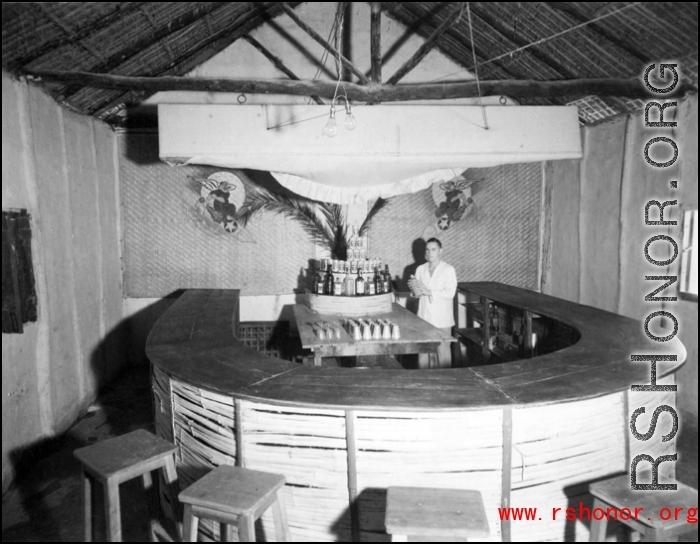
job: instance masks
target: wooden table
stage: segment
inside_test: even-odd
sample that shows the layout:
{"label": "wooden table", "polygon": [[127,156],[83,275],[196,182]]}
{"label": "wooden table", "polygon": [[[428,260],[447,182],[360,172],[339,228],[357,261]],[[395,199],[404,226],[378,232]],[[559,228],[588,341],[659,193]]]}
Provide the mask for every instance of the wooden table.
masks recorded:
{"label": "wooden table", "polygon": [[391,312],[367,316],[367,319],[391,321],[400,327],[400,339],[354,340],[345,328],[340,327],[340,338],[318,339],[319,323],[329,323],[333,322],[344,325],[346,319],[337,315],[325,315],[312,312],[303,304],[296,304],[293,310],[303,348],[312,350],[314,354],[313,366],[321,366],[323,357],[394,355],[427,353],[436,355],[430,360],[430,368],[436,366],[438,346],[444,341],[454,342],[456,339],[436,328],[398,304],[393,303]]}

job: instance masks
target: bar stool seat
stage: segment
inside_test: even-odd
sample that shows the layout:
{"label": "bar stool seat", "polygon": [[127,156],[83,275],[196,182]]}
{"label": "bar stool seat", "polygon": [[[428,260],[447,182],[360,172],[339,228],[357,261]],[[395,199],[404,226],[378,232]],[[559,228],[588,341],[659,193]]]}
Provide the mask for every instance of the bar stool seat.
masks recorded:
{"label": "bar stool seat", "polygon": [[[638,491],[630,489],[630,475],[623,475],[589,485],[590,492],[594,497],[590,536],[590,542],[605,541],[608,518],[600,509],[606,513],[608,509],[613,508],[618,511],[614,514],[621,523],[642,534],[642,542],[655,542],[668,541],[681,534],[695,530],[697,526],[686,521],[689,508],[697,508],[698,500],[698,491],[677,481],[663,482],[677,484],[677,491]],[[602,519],[596,519],[597,512]]]}
{"label": "bar stool seat", "polygon": [[180,493],[179,500],[185,505],[183,541],[196,542],[199,517],[221,522],[221,541],[229,541],[229,525],[237,525],[240,542],[255,542],[254,522],[270,507],[272,508],[277,541],[291,542],[282,490],[287,479],[282,475],[223,465],[218,467]]}
{"label": "bar stool seat", "polygon": [[416,537],[414,541],[428,541],[428,536],[436,542],[461,541],[489,536],[489,530],[482,498],[480,491],[470,490],[410,487],[388,487],[385,522],[387,533],[391,534],[393,542],[407,542],[412,537]]}
{"label": "bar stool seat", "polygon": [[[141,429],[124,435],[75,450],[73,455],[81,462],[81,479],[83,483],[85,527],[85,541],[91,542],[93,537],[92,515],[93,511],[93,500],[92,477],[100,482],[104,488],[107,541],[121,542],[121,517],[119,497],[119,484],[137,477],[141,476],[147,493],[151,492],[152,484],[151,470],[163,469],[165,478],[170,485],[177,481],[174,456],[177,449],[175,445],[160,438],[147,431]],[[150,511],[154,508],[153,501],[147,496]]]}

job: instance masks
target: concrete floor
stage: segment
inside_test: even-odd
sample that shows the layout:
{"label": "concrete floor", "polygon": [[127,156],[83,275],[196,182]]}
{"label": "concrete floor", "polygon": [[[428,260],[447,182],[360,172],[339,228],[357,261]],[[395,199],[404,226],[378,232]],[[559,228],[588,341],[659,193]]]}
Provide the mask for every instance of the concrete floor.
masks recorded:
{"label": "concrete floor", "polygon": [[[147,367],[135,367],[123,374],[76,423],[64,436],[39,445],[14,460],[18,473],[22,475],[2,498],[2,542],[67,542],[83,541],[82,499],[79,476],[79,466],[72,453],[76,448],[142,428],[153,431],[153,423],[149,371]],[[124,541],[148,541],[150,531],[145,500],[139,479],[121,485],[123,532]],[[677,449],[679,459],[677,465],[677,479],[697,489],[698,483],[698,439],[697,418],[681,413]],[[153,524],[155,540],[172,542],[176,533],[173,523],[166,522]],[[104,521],[101,511],[97,511],[95,522],[99,536],[104,533]],[[697,524],[693,530],[681,537],[681,541],[698,542]],[[100,493],[96,499],[101,502]]]}

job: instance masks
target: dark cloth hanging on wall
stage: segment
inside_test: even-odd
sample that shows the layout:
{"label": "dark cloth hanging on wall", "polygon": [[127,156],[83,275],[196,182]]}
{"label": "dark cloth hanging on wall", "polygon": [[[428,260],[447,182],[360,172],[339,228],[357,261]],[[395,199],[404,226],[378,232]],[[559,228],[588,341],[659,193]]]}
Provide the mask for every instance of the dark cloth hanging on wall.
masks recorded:
{"label": "dark cloth hanging on wall", "polygon": [[22,333],[24,323],[37,321],[37,300],[31,250],[31,232],[30,217],[25,209],[13,211],[2,211],[2,333]]}

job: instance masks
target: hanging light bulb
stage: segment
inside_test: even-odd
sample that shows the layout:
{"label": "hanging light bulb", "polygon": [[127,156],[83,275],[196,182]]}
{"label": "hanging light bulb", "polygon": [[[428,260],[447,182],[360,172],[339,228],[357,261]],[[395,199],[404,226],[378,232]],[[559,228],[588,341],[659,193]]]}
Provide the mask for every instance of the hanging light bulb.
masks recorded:
{"label": "hanging light bulb", "polygon": [[347,99],[345,103],[346,115],[344,121],[344,125],[347,130],[351,130],[355,129],[357,125],[357,121],[352,113],[350,105]]}
{"label": "hanging light bulb", "polygon": [[331,105],[330,116],[322,132],[328,137],[334,137],[337,133],[337,126],[335,118],[335,107]]}

